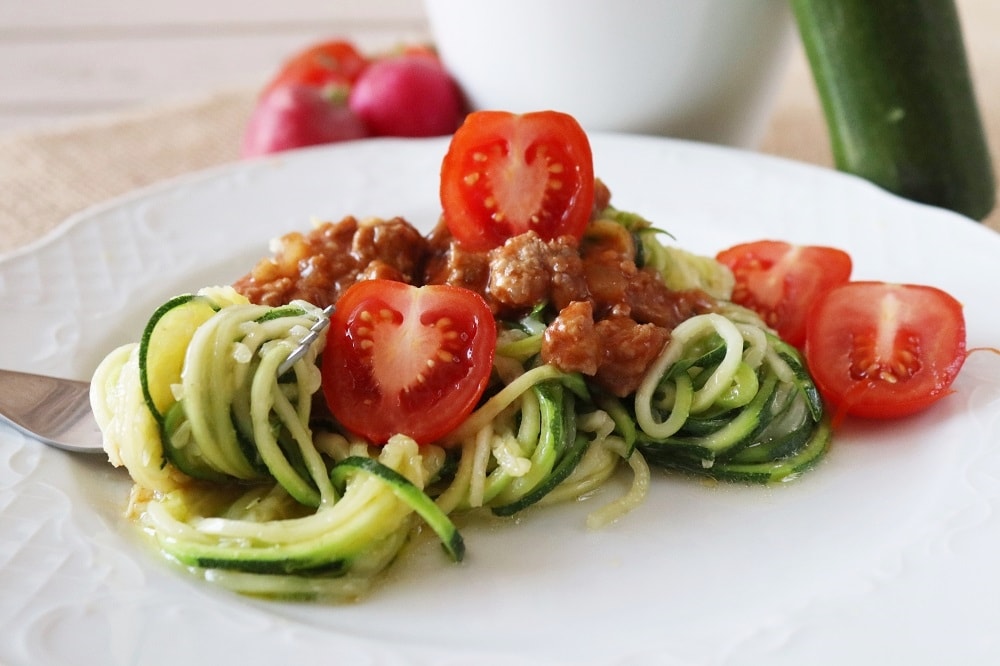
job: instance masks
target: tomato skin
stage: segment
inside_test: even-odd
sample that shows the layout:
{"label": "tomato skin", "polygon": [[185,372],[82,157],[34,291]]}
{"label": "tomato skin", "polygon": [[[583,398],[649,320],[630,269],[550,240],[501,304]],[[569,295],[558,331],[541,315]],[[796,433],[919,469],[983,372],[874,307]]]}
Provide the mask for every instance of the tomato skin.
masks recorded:
{"label": "tomato skin", "polygon": [[496,342],[496,325],[492,314],[484,299],[474,292],[444,284],[417,287],[389,280],[365,280],[353,285],[340,297],[327,334],[327,343],[322,359],[323,392],[331,412],[344,427],[376,444],[384,443],[393,435],[402,433],[422,444],[436,441],[457,427],[476,406],[491,376]]}
{"label": "tomato skin", "polygon": [[768,325],[777,331],[781,338],[790,344],[800,348],[805,341],[806,319],[809,309],[824,292],[849,280],[853,266],[850,255],[838,248],[810,245],[796,245],[782,241],[762,240],[737,245],[717,254],[717,260],[730,268],[736,280],[732,300],[758,313]]}
{"label": "tomato skin", "polygon": [[263,91],[261,95],[265,95],[273,88],[290,84],[297,84],[320,88],[334,86],[346,89],[352,85],[369,64],[368,58],[362,54],[351,41],[337,39],[314,44],[295,54],[284,63]]}
{"label": "tomato skin", "polygon": [[868,418],[895,418],[915,413],[928,407],[948,393],[966,358],[966,327],[961,304],[946,292],[931,286],[878,282],[852,282],[829,290],[809,313],[804,354],[819,391],[839,416],[846,414]]}
{"label": "tomato skin", "polygon": [[465,247],[474,251],[487,250],[500,245],[509,238],[534,229],[545,241],[565,235],[581,238],[589,220],[594,200],[594,176],[592,152],[585,132],[573,117],[556,111],[543,111],[521,114],[498,111],[477,111],[469,114],[454,135],[441,167],[440,197],[446,224],[454,237]]}

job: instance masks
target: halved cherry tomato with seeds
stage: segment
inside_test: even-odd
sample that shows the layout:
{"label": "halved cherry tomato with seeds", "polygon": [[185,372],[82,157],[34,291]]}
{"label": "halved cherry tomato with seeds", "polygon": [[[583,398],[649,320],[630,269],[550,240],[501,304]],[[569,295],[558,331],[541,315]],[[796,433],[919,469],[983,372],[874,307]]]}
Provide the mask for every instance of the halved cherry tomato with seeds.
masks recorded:
{"label": "halved cherry tomato with seeds", "polygon": [[961,304],[946,292],[930,286],[876,282],[853,282],[828,290],[810,312],[807,323],[805,353],[809,369],[822,395],[833,406],[835,415],[850,414],[863,417],[890,418],[912,414],[925,408],[947,395],[966,358],[966,327]]}
{"label": "halved cherry tomato with seeds", "polygon": [[735,281],[732,301],[756,311],[768,325],[777,331],[781,338],[793,346],[801,347],[805,340],[805,322],[809,308],[826,291],[849,280],[852,269],[852,260],[846,252],[833,247],[797,245],[781,241],[763,240],[738,245],[718,253],[717,260],[733,270]]}
{"label": "halved cherry tomato with seeds", "polygon": [[566,234],[580,239],[589,220],[594,198],[594,174],[591,148],[585,132],[572,116],[554,111],[541,111],[520,115],[499,111],[479,111],[469,114],[454,135],[442,164],[440,194],[445,221],[452,235],[469,250],[486,250],[500,245],[508,238],[533,230],[546,241]]}
{"label": "halved cherry tomato with seeds", "polygon": [[472,291],[445,285],[415,287],[404,283],[379,279],[356,282],[341,296],[331,321],[322,360],[322,389],[331,413],[345,428],[379,445],[393,435],[402,433],[422,444],[437,440],[458,426],[475,407],[490,379],[496,343],[496,328],[492,313],[483,298]]}

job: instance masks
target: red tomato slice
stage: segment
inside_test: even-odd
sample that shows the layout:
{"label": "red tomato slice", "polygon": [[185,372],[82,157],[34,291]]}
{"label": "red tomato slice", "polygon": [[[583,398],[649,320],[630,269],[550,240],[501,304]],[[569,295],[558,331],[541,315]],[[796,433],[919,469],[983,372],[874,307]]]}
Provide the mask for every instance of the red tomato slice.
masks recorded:
{"label": "red tomato slice", "polygon": [[379,445],[391,436],[402,432],[420,443],[434,442],[458,426],[477,404],[490,378],[496,342],[496,326],[491,312],[481,295],[456,287],[440,285],[418,287],[387,280],[369,280],[356,283],[343,294],[332,317],[322,361],[323,391],[332,414],[345,428]]}
{"label": "red tomato slice", "polygon": [[836,413],[875,418],[901,417],[924,409],[947,394],[966,357],[966,329],[961,304],[948,294],[934,287],[873,282],[853,282],[829,290],[811,311],[807,323],[805,354],[809,369],[821,393],[836,409]]}
{"label": "red tomato slice", "polygon": [[454,135],[441,168],[440,197],[446,223],[453,236],[470,250],[485,250],[500,245],[508,238],[533,229],[546,241],[565,234],[581,238],[590,216],[594,197],[594,173],[590,144],[584,131],[572,116],[554,111],[542,111],[519,115],[498,111],[480,111],[469,114]]}
{"label": "red tomato slice", "polygon": [[286,61],[265,89],[263,94],[276,87],[287,84],[298,84],[321,88],[332,85],[344,87],[345,91],[358,77],[368,64],[368,60],[351,42],[343,40],[333,40],[313,45],[296,54]]}
{"label": "red tomato slice", "polygon": [[828,289],[848,281],[852,270],[852,260],[846,252],[836,248],[821,246],[802,246],[780,241],[763,240],[738,245],[718,253],[717,260],[730,268],[734,272],[735,284],[732,301],[756,311],[769,326],[776,330],[783,340],[796,347],[801,347],[805,340],[806,316],[811,305]]}

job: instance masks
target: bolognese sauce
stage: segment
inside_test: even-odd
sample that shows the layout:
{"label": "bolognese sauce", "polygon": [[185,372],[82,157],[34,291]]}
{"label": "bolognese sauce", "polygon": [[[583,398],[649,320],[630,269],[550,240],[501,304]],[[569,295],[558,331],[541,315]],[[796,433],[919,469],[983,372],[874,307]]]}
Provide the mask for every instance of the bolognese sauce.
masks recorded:
{"label": "bolognese sauce", "polygon": [[[481,293],[498,319],[515,319],[544,303],[556,314],[543,335],[542,360],[568,372],[579,372],[592,377],[600,387],[620,397],[634,392],[647,369],[670,338],[670,330],[691,316],[717,310],[716,300],[701,290],[676,291],[668,288],[657,271],[642,266],[633,234],[617,222],[605,220],[596,211],[582,239],[560,237],[546,241],[530,230],[489,251],[467,251],[441,223],[426,237],[403,218],[359,220],[349,216],[338,222],[323,222],[307,233],[289,232],[274,243],[272,256],[264,258],[232,285],[252,302],[274,306],[302,298],[322,308],[335,303],[346,288],[359,280],[383,278],[415,285],[450,284]],[[610,196],[606,194],[598,200],[606,207]]]}

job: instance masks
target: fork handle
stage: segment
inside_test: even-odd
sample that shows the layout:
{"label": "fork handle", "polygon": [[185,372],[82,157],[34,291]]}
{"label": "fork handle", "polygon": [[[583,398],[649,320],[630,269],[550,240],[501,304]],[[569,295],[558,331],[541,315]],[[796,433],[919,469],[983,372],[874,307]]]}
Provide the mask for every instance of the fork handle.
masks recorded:
{"label": "fork handle", "polygon": [[0,370],[0,418],[25,434],[62,449],[83,452],[99,452],[103,451],[101,433],[93,417],[89,402],[89,383],[9,370]]}

